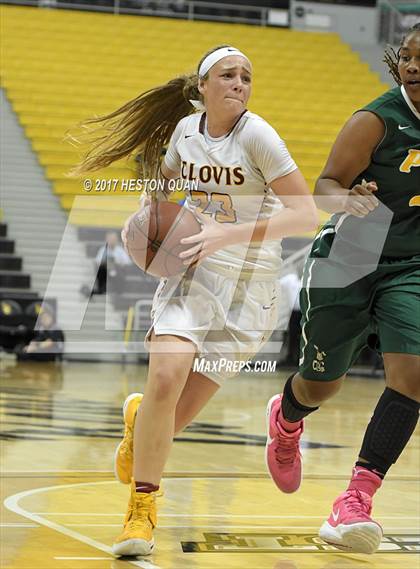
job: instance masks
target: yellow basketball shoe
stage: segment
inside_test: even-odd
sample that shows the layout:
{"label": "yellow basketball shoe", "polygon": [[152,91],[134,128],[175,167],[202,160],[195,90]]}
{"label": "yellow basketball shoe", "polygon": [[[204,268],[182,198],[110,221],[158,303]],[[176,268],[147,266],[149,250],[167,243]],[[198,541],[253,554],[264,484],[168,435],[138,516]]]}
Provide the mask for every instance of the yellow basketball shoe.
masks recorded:
{"label": "yellow basketball shoe", "polygon": [[126,398],[123,408],[123,414],[125,426],[124,435],[122,440],[118,445],[114,457],[114,473],[117,480],[124,484],[130,484],[132,475],[133,463],[133,432],[136,414],[143,397],[143,394],[139,393],[133,393]]}
{"label": "yellow basketball shoe", "polygon": [[159,490],[151,493],[137,493],[135,490],[135,483],[133,479],[131,490],[131,494],[124,523],[124,529],[121,535],[117,537],[112,547],[113,554],[117,556],[127,556],[148,555],[152,552],[154,545],[153,530],[157,524],[156,497],[163,495]]}

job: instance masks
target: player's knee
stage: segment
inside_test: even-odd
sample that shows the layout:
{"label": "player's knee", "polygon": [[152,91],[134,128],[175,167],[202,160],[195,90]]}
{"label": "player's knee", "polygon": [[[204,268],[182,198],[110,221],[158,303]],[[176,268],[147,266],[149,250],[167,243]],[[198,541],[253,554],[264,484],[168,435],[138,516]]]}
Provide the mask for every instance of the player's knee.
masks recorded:
{"label": "player's knee", "polygon": [[172,368],[166,368],[158,366],[153,372],[152,376],[149,379],[150,383],[149,392],[155,401],[157,403],[176,404],[177,399],[180,389],[179,385],[180,381],[180,375],[176,367]]}
{"label": "player's knee", "polygon": [[[300,391],[304,396],[306,403],[310,402],[311,406],[318,406],[332,397],[340,390],[345,376],[343,376],[331,381],[318,381],[306,380],[302,378],[299,384]],[[295,388],[295,381],[292,386]]]}
{"label": "player's knee", "polygon": [[385,354],[386,386],[420,403],[420,383],[417,378],[420,376],[420,357],[406,354]]}
{"label": "player's knee", "polygon": [[420,383],[415,376],[406,377],[408,376],[403,376],[401,377],[394,377],[386,380],[386,384],[389,388],[415,401],[420,402]]}

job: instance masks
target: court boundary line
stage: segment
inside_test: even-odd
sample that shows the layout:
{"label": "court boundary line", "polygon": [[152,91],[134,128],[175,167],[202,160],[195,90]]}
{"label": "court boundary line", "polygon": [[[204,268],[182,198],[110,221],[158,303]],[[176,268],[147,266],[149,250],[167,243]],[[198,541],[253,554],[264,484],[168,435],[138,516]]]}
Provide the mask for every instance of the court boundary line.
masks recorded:
{"label": "court boundary line", "polygon": [[90,557],[70,556],[54,556],[55,561],[56,560],[91,560],[95,561],[102,560],[112,560],[116,558],[112,557]]}
{"label": "court boundary line", "polygon": [[[230,518],[250,519],[254,518],[263,519],[311,519],[324,520],[326,515],[315,516],[303,515],[271,515],[243,514],[229,514]],[[125,514],[121,513],[102,513],[96,512],[92,513],[84,512],[33,512],[37,515],[56,516],[81,516],[114,517],[124,517]],[[183,514],[159,513],[159,518],[163,518],[167,517],[172,518],[226,518],[227,514]],[[407,520],[411,519],[418,520],[418,516],[381,516],[381,519],[401,520]]]}
{"label": "court boundary line", "polygon": [[[119,484],[114,480],[110,481],[96,481],[68,484],[63,484],[32,489],[20,492],[10,496],[4,500],[4,506],[9,510],[32,521],[82,543],[110,555],[113,560],[115,557],[112,553],[112,548],[98,541],[62,525],[42,517],[39,513],[30,512],[19,505],[19,501],[26,497],[50,491],[54,491],[69,488],[73,488],[85,486],[95,486],[107,484]],[[160,566],[150,561],[142,559],[143,560],[127,560],[127,562],[142,569],[162,569]],[[314,518],[319,519],[319,516],[304,516],[307,518]],[[70,515],[80,515],[77,511]],[[243,529],[247,529],[243,526],[235,526]],[[290,519],[293,516],[282,516]],[[186,479],[191,479],[195,477],[189,477]],[[268,529],[276,529],[271,527]],[[95,515],[90,513],[88,515]]]}
{"label": "court boundary line", "polygon": [[[238,530],[245,529],[258,531],[259,530],[282,530],[286,529],[291,530],[295,530],[294,533],[299,534],[305,534],[309,531],[313,531],[317,535],[320,526],[307,526],[297,525],[293,526],[267,525],[239,525],[219,524],[213,526],[209,524],[203,525],[165,525],[159,524],[158,529],[175,529],[179,528],[186,529],[206,528],[210,531],[221,533],[231,532],[233,529]],[[387,534],[399,535],[400,530],[404,535],[408,532],[414,532],[417,536],[420,532],[420,528],[408,527],[400,527],[392,528],[386,527]],[[69,523],[68,527],[121,527],[121,524],[77,524]]]}
{"label": "court boundary line", "polygon": [[[95,482],[71,484],[52,486],[33,489],[21,492],[8,497],[4,501],[4,506],[9,510],[30,520],[64,535],[81,542],[89,546],[109,554],[114,559],[116,559],[112,552],[112,548],[100,542],[73,530],[44,518],[37,514],[27,511],[18,504],[20,500],[28,496],[41,493],[70,487],[92,485],[109,484],[109,481],[103,482]],[[143,569],[163,569],[150,561],[145,560],[127,561],[127,562]]]}
{"label": "court boundary line", "polygon": [[[227,472],[211,473],[197,471],[199,472],[173,472],[163,473],[163,479],[193,479],[198,478],[214,479],[251,478],[272,480],[267,472]],[[68,472],[75,475],[70,477],[86,477],[90,474],[108,474],[113,479],[105,482],[110,482],[114,481],[114,472],[110,470],[54,470],[36,471],[30,470],[26,471],[12,470],[11,471],[3,470],[0,476],[0,478],[40,478],[47,477],[38,475],[55,475],[53,477],[65,476]],[[349,474],[326,475],[320,474],[306,474],[303,480],[348,480]],[[402,481],[411,482],[420,482],[420,476],[413,474],[407,474],[403,475],[391,475],[387,476],[387,481],[402,482]],[[28,476],[15,476],[18,474],[23,474]]]}

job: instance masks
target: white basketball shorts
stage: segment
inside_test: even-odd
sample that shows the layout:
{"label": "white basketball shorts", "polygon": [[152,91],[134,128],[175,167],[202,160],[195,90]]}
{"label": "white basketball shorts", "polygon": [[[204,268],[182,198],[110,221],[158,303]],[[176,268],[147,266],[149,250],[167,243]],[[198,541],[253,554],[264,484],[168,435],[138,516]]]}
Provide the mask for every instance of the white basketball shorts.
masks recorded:
{"label": "white basketball shorts", "polygon": [[[236,376],[240,371],[238,363],[247,361],[255,355],[268,340],[277,323],[278,309],[277,285],[275,280],[259,280],[256,275],[250,280],[228,278],[201,265],[193,272],[189,271],[181,278],[177,276],[161,280],[154,297],[151,316],[152,324],[146,336],[145,345],[148,350],[152,329],[156,335],[171,335],[183,337],[194,343],[197,349],[197,358],[205,360],[205,365],[197,366],[201,373],[220,385],[225,379]],[[219,361],[219,365],[211,364]]]}

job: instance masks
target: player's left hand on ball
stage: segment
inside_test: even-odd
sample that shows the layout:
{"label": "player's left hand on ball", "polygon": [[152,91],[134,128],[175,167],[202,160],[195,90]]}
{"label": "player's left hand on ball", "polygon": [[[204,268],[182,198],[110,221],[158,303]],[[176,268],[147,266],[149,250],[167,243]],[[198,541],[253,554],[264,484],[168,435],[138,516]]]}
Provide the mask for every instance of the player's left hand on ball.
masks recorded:
{"label": "player's left hand on ball", "polygon": [[191,248],[179,254],[179,258],[184,259],[184,265],[198,265],[206,257],[214,253],[227,245],[227,229],[221,224],[217,222],[212,218],[206,215],[195,212],[195,214],[202,225],[201,232],[181,240],[181,244],[191,244]]}

